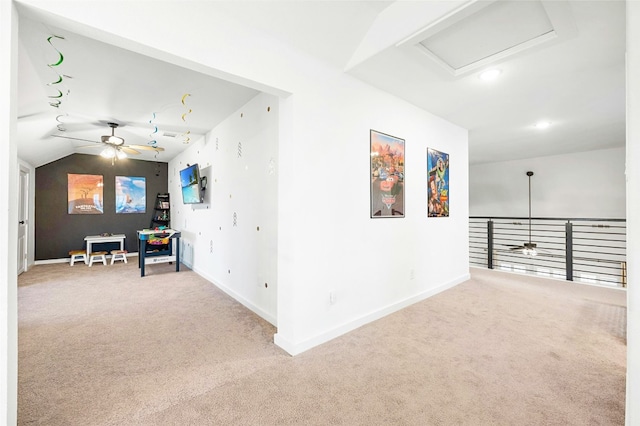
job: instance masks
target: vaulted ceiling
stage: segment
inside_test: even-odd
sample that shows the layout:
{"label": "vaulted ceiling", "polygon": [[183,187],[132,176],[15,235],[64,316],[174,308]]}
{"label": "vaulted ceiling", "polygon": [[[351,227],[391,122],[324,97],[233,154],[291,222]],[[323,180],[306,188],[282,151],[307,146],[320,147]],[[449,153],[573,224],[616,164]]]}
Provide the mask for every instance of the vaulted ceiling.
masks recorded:
{"label": "vaulted ceiling", "polygon": [[[625,1],[535,1],[418,2],[368,1],[218,1],[201,3],[208,13],[224,14],[296,49],[469,130],[470,163],[497,161],[624,146],[625,138]],[[256,90],[190,70],[75,33],[42,14],[35,13],[17,1],[20,17],[20,46],[18,148],[20,157],[37,166],[75,152],[100,153],[91,144],[111,132],[108,121],[120,124],[114,132],[129,144],[161,148],[165,151],[141,150],[137,158],[166,162],[257,94]],[[436,22],[424,20],[419,9],[428,3],[450,10]],[[480,71],[496,67],[501,73],[495,81],[480,80]],[[543,119],[551,124],[544,130],[533,125]]]}

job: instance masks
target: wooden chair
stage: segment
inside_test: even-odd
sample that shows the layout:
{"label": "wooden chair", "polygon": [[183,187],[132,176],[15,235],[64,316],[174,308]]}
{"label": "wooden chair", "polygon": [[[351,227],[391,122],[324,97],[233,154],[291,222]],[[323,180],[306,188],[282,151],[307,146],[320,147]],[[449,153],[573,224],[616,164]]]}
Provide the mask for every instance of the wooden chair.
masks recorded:
{"label": "wooden chair", "polygon": [[87,256],[85,250],[71,250],[70,252],[69,250],[70,260],[70,266],[74,266],[75,261],[83,261],[86,265],[88,262]]}

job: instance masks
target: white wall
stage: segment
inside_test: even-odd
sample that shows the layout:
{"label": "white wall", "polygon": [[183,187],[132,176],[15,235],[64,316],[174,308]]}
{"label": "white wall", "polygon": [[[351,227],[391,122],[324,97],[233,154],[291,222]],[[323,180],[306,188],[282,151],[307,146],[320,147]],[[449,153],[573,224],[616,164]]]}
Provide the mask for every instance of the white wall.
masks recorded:
{"label": "white wall", "polygon": [[528,216],[528,182],[527,171],[535,172],[531,179],[532,217],[625,218],[625,178],[624,173],[625,149],[619,148],[504,162],[489,163],[470,166],[469,173],[470,216],[509,216],[524,217]]}
{"label": "white wall", "polygon": [[[297,353],[466,279],[469,273],[467,252],[468,178],[467,132],[407,103],[368,86],[339,72],[326,71],[324,78],[297,91],[284,102],[285,119],[284,128],[291,127],[290,132],[280,136],[279,265],[278,324],[277,343],[291,353]],[[406,140],[405,218],[371,218],[369,198],[370,173],[369,133],[371,128]],[[428,146],[450,154],[451,218],[426,218],[427,193],[426,150]],[[336,304],[330,304],[330,292],[336,293]]]}
{"label": "white wall", "polygon": [[[277,276],[277,212],[278,104],[278,98],[265,94],[260,94],[184,152],[169,163],[169,189],[171,196],[171,225],[182,232],[181,243],[183,262],[271,323],[276,324]],[[203,175],[208,179],[204,205],[184,205],[181,197],[179,171],[197,162]]]}

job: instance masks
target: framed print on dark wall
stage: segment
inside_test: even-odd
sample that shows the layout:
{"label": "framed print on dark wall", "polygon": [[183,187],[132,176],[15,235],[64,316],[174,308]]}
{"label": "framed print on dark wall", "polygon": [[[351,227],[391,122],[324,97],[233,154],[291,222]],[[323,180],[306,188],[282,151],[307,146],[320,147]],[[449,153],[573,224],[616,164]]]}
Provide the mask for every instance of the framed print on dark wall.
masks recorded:
{"label": "framed print on dark wall", "polygon": [[103,214],[103,175],[74,174],[68,173],[68,214]]}
{"label": "framed print on dark wall", "polygon": [[145,177],[117,176],[115,178],[115,202],[116,213],[146,213],[146,181]]}
{"label": "framed print on dark wall", "polygon": [[386,217],[404,217],[404,174],[405,140],[370,129],[370,210],[371,218]]}
{"label": "framed print on dark wall", "polygon": [[428,184],[427,188],[428,204],[428,217],[449,217],[449,155],[433,149],[427,148],[427,166]]}

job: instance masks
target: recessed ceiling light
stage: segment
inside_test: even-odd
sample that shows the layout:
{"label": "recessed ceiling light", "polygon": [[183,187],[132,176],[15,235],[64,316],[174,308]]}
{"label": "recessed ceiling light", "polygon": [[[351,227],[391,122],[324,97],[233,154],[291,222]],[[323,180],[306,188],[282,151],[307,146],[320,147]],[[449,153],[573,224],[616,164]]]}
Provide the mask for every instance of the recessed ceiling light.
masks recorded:
{"label": "recessed ceiling light", "polygon": [[494,80],[499,77],[502,71],[499,69],[489,69],[479,74],[479,78],[482,80],[486,81],[490,81]]}
{"label": "recessed ceiling light", "polygon": [[535,124],[535,127],[540,130],[548,128],[551,124],[549,121],[540,121]]}

